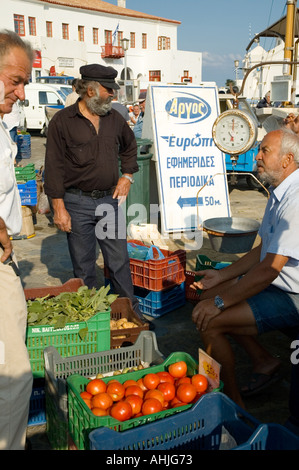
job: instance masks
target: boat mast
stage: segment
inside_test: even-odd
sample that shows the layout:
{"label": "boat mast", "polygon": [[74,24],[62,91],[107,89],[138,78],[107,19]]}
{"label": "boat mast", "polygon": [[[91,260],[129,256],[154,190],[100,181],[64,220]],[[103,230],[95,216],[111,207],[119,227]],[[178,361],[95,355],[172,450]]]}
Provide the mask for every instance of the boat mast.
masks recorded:
{"label": "boat mast", "polygon": [[297,0],[287,0],[286,28],[285,34],[285,38],[284,59],[286,63],[283,72],[284,75],[292,75],[293,79],[291,91],[291,100],[293,103],[295,98],[296,84],[296,65],[289,65],[288,62],[291,62],[295,59],[294,54],[294,42],[295,26],[296,10],[296,6]]}

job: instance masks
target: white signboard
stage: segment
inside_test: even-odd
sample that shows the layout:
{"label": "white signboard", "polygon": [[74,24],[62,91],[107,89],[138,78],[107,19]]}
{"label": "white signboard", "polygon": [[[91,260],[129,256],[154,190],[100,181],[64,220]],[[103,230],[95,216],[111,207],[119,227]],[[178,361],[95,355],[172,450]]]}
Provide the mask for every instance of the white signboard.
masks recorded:
{"label": "white signboard", "polygon": [[212,83],[201,86],[153,85],[148,88],[143,136],[152,138],[154,142],[154,150],[161,216],[161,233],[182,232],[196,229],[203,220],[214,217],[225,217],[230,216],[229,194],[226,177],[225,158],[215,145],[212,138],[212,126],[219,113],[219,105],[216,85]]}

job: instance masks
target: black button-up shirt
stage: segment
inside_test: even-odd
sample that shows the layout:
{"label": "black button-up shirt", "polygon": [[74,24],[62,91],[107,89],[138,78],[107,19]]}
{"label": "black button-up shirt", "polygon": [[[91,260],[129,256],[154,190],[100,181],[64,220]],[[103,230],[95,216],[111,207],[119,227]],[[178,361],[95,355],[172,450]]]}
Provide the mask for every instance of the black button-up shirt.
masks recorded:
{"label": "black button-up shirt", "polygon": [[107,190],[115,186],[119,178],[119,157],[121,161],[121,172],[132,174],[138,171],[137,156],[137,146],[135,136],[122,116],[113,109],[106,115],[100,117],[100,125],[98,134],[91,122],[79,112],[78,101],[73,105],[65,108],[55,114],[49,123],[45,163],[45,181],[44,186],[46,194],[53,198],[63,198],[66,189],[72,187],[78,188],[84,191],[101,190]]}

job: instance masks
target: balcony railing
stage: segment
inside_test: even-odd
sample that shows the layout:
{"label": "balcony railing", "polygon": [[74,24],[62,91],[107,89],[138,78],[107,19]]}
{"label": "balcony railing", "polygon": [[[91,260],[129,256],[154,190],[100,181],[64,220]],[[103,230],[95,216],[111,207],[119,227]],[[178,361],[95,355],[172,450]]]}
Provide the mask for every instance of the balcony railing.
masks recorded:
{"label": "balcony railing", "polygon": [[103,46],[101,46],[102,51],[101,53],[101,57],[104,58],[120,58],[124,57],[124,51],[122,47],[120,46],[115,46],[111,44],[106,44]]}

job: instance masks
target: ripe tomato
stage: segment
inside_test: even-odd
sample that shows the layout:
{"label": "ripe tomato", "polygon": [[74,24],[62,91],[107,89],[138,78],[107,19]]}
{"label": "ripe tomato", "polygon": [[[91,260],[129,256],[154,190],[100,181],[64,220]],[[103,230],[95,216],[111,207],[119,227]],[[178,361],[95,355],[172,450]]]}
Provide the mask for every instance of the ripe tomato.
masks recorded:
{"label": "ripe tomato", "polygon": [[83,398],[83,400],[88,407],[89,408],[91,409],[92,407],[91,403],[91,399]]}
{"label": "ripe tomato", "polygon": [[143,401],[143,400],[140,396],[136,395],[129,395],[124,400],[131,404],[132,410],[132,415],[134,416],[140,413],[142,407]]}
{"label": "ripe tomato", "polygon": [[128,379],[130,380],[126,380],[123,384],[124,388],[126,388],[131,385],[137,385],[137,382],[134,380],[132,379]]}
{"label": "ripe tomato", "polygon": [[108,416],[108,410],[101,408],[93,407],[95,408],[91,408],[93,409],[91,410],[94,415],[99,416]]}
{"label": "ripe tomato", "polygon": [[181,401],[185,403],[190,403],[195,397],[197,393],[195,387],[191,384],[181,384],[177,389],[176,394],[177,398]]}
{"label": "ripe tomato", "polygon": [[195,387],[197,392],[202,393],[206,391],[208,387],[208,381],[206,377],[204,375],[200,374],[196,374],[192,376],[191,382]]}
{"label": "ripe tomato", "polygon": [[92,407],[97,408],[101,408],[105,410],[106,410],[112,406],[113,404],[113,400],[111,396],[106,392],[102,392],[98,394],[93,396],[92,400],[91,398],[91,403]]}
{"label": "ripe tomato", "polygon": [[146,386],[144,384],[143,378],[141,378],[137,380],[137,384],[143,391],[147,391],[148,390]]}
{"label": "ripe tomato", "polygon": [[168,402],[172,400],[175,397],[176,389],[174,385],[174,384],[167,382],[163,382],[158,385],[157,390],[161,391],[163,393],[164,399],[164,400]]}
{"label": "ripe tomato", "polygon": [[168,370],[168,371],[172,376],[176,378],[180,378],[185,376],[187,372],[187,365],[185,361],[179,361],[169,365]]}
{"label": "ripe tomato", "polygon": [[149,373],[143,377],[143,382],[146,388],[150,390],[151,389],[155,389],[158,385],[160,382],[160,380],[157,374],[153,373]]}
{"label": "ripe tomato", "polygon": [[163,409],[163,407],[160,401],[155,398],[149,398],[145,400],[142,406],[142,414],[145,415],[151,414],[159,412]]}
{"label": "ripe tomato", "polygon": [[124,421],[130,419],[132,416],[132,409],[131,404],[127,401],[119,401],[113,405],[110,410],[110,415],[114,418],[120,421]]}
{"label": "ripe tomato", "polygon": [[151,389],[146,392],[144,398],[146,400],[150,398],[154,398],[160,401],[163,408],[165,400],[162,391],[161,391],[157,389]]}
{"label": "ripe tomato", "polygon": [[142,398],[143,398],[144,392],[138,385],[129,385],[125,390],[125,396],[132,395],[137,395]]}
{"label": "ripe tomato", "polygon": [[84,391],[80,393],[81,398],[84,399],[91,399],[93,395],[91,393]]}
{"label": "ripe tomato", "polygon": [[188,404],[186,403],[184,403],[176,397],[175,397],[171,400],[170,405],[170,407],[173,408],[179,406],[183,406]]}
{"label": "ripe tomato", "polygon": [[183,377],[176,379],[175,384],[177,388],[180,384],[185,383],[189,383],[190,385],[191,381],[191,378],[186,376],[184,377]]}
{"label": "ripe tomato", "polygon": [[156,374],[159,378],[160,379],[160,383],[167,382],[174,383],[174,377],[171,376],[169,372],[165,371],[160,371],[162,372],[157,372]]}
{"label": "ripe tomato", "polygon": [[90,393],[91,395],[95,395],[98,393],[105,392],[107,387],[105,382],[101,379],[92,379],[86,386],[86,391]]}
{"label": "ripe tomato", "polygon": [[119,401],[124,397],[125,393],[125,389],[123,385],[120,382],[116,381],[112,381],[114,382],[110,382],[107,387],[107,392],[111,397],[113,400],[114,401]]}

